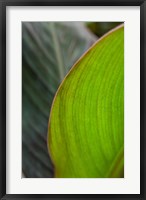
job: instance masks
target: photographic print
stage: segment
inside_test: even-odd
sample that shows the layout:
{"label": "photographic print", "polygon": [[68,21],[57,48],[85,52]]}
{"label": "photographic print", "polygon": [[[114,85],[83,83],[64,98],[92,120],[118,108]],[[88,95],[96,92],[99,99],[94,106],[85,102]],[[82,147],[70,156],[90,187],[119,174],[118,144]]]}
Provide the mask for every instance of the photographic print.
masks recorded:
{"label": "photographic print", "polygon": [[124,22],[22,22],[22,172],[24,178],[124,178]]}

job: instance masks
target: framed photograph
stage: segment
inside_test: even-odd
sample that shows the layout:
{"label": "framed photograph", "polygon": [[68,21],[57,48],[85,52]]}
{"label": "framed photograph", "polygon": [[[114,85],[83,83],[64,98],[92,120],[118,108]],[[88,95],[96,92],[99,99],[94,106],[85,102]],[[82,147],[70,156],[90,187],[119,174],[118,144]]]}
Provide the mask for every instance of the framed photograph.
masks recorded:
{"label": "framed photograph", "polygon": [[146,39],[145,22],[146,4],[144,0],[118,1],[83,0],[75,1],[71,0],[57,1],[46,0],[42,1],[0,0],[0,17],[1,35],[0,51],[1,59],[0,88],[1,104],[0,145],[0,194],[1,199],[35,199],[66,198],[129,199],[146,200],[145,183],[146,166],[145,149],[146,144],[145,135],[146,102],[145,93],[145,57]]}

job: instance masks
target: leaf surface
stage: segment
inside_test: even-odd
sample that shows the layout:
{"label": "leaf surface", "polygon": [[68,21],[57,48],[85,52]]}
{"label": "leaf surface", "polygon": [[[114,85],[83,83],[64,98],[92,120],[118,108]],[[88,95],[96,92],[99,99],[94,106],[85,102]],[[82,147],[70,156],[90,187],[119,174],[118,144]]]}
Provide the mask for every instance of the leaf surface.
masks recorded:
{"label": "leaf surface", "polygon": [[56,22],[22,22],[22,56],[23,54],[22,63],[22,95],[23,97],[22,108],[22,165],[23,171],[26,177],[52,177],[54,173],[52,163],[48,154],[47,145],[47,130],[49,114],[53,98],[60,83],[70,68],[74,63],[93,43],[97,38],[95,37],[85,28],[83,23],[78,23],[74,22],[70,23]]}
{"label": "leaf surface", "polygon": [[55,177],[73,177],[80,178],[80,177],[89,178],[124,177],[124,26],[121,25],[104,36],[74,65],[60,86],[56,94],[53,104],[50,117],[48,136],[49,151],[55,167]]}

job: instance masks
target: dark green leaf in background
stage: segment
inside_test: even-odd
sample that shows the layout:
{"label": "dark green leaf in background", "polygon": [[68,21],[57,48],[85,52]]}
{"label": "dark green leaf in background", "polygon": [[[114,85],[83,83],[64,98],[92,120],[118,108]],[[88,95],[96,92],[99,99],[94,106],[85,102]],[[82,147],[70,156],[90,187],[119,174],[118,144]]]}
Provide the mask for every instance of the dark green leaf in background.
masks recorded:
{"label": "dark green leaf in background", "polygon": [[48,154],[47,145],[47,133],[48,121],[50,109],[54,95],[60,83],[70,68],[76,61],[93,43],[97,38],[87,30],[83,23],[77,22],[68,23],[38,22],[23,22],[22,25],[22,100],[23,98],[22,107],[22,166],[25,177],[53,177],[54,171],[52,163]]}
{"label": "dark green leaf in background", "polygon": [[88,27],[94,34],[99,36],[100,37],[112,29],[119,25],[123,23],[124,22],[87,22],[87,25]]}

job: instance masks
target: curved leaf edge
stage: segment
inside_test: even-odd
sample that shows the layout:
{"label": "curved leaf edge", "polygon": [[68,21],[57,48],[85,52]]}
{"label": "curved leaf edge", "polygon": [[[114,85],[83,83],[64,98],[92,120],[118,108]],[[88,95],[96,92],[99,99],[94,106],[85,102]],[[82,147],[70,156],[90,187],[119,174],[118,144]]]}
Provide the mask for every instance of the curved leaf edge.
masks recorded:
{"label": "curved leaf edge", "polygon": [[[68,72],[60,84],[55,94],[50,111],[50,114],[48,124],[47,142],[47,144],[48,152],[52,161],[52,162],[54,166],[54,163],[51,154],[49,145],[50,143],[50,126],[52,114],[53,107],[55,103],[56,98],[62,86],[66,80],[67,78],[73,70],[77,67],[78,67],[78,64],[82,58],[88,54],[92,49],[93,48],[97,45],[107,37],[111,34],[117,30],[118,30],[124,27],[124,23],[116,27],[109,31],[100,38],[84,53],[75,63]],[[107,175],[106,173],[106,177],[111,178],[111,175],[114,178],[116,178],[116,174],[120,173],[122,179],[124,176],[124,147],[123,145],[120,151],[120,152],[115,159],[115,160],[108,173]],[[117,166],[116,163],[120,163],[118,168]],[[55,175],[54,173],[54,177],[55,179]]]}

